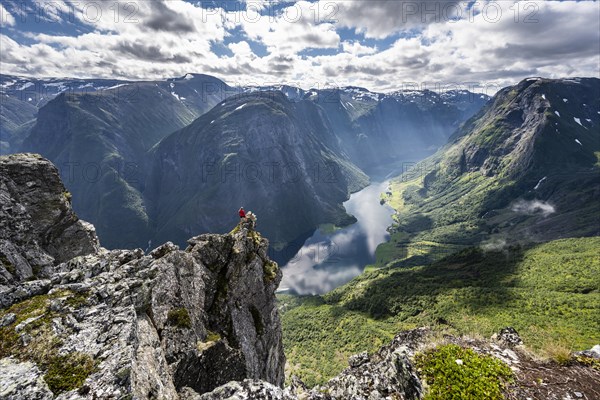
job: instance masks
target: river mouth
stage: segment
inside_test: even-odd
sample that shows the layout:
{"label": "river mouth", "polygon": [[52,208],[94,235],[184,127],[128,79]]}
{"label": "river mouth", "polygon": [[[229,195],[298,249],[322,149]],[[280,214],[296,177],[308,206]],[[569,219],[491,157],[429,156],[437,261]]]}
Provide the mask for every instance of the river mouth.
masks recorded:
{"label": "river mouth", "polygon": [[363,272],[365,265],[375,263],[375,251],[378,245],[390,239],[387,229],[393,222],[392,216],[395,210],[385,204],[380,204],[380,195],[388,188],[389,180],[374,182],[360,191],[355,193],[343,204],[349,214],[355,215],[357,222],[344,228],[335,228],[331,226],[323,226],[316,230],[304,243],[295,256],[288,261],[282,269],[284,276],[277,292],[302,295],[309,294],[322,294],[330,291],[346,283]]}

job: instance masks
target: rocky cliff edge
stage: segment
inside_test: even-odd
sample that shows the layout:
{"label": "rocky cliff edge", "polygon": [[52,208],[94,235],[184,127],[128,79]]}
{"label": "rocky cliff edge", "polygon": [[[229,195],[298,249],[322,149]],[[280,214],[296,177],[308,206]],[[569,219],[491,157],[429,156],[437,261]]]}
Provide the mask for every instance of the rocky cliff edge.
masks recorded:
{"label": "rocky cliff edge", "polygon": [[280,323],[274,293],[281,279],[280,269],[267,256],[268,242],[249,226],[243,224],[231,235],[206,234],[191,238],[185,251],[168,242],[146,255],[141,249],[109,251],[100,247],[92,227],[78,219],[71,209],[68,195],[53,165],[39,156],[25,154],[0,157],[1,235],[0,249],[2,256],[0,302],[0,398],[17,399],[147,399],[178,399],[180,391],[202,394],[228,382],[249,379],[262,380],[281,387],[284,379],[284,359]]}

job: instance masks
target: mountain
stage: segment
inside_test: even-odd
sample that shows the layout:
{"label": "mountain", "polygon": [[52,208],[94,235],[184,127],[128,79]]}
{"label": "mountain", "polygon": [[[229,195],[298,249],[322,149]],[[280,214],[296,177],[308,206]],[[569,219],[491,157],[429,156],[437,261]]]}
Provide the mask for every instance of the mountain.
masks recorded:
{"label": "mountain", "polygon": [[148,217],[141,192],[144,188],[146,172],[146,152],[161,139],[176,130],[189,124],[197,117],[221,100],[226,84],[211,77],[188,74],[185,78],[163,82],[138,82],[131,84],[121,84],[112,89],[88,93],[62,93],[41,108],[36,122],[21,148],[26,151],[37,152],[48,158],[57,165],[69,191],[74,195],[74,209],[85,219],[94,222],[104,245],[113,248],[127,243],[128,247],[146,247],[150,235]]}
{"label": "mountain", "polygon": [[479,95],[466,91],[450,91],[439,93],[427,90],[419,91],[404,90],[386,94],[370,92],[366,89],[357,87],[345,87],[345,88],[325,90],[311,90],[305,96],[323,109],[341,143],[342,147],[356,164],[367,171],[377,170],[380,166],[400,162],[418,161],[431,154],[438,148],[446,143],[450,135],[465,121],[478,111],[490,98],[485,95]]}
{"label": "mountain", "polygon": [[241,206],[256,213],[262,230],[273,242],[282,246],[314,229],[319,224],[330,222],[339,225],[347,224],[353,218],[345,213],[341,203],[348,199],[350,193],[364,187],[368,179],[340,150],[335,136],[318,107],[307,101],[291,102],[280,92],[258,91],[228,98],[188,126],[168,136],[152,149],[151,169],[145,193],[156,232],[155,240],[180,240],[193,232],[209,230],[225,232],[235,225],[236,211]]}
{"label": "mountain", "polygon": [[[306,90],[284,85],[265,87],[232,88],[216,78],[198,74],[187,74],[183,77],[158,81],[128,81],[60,78],[34,79],[1,75],[0,82],[6,105],[2,109],[2,118],[7,121],[2,137],[4,152],[24,151],[37,152],[56,163],[68,189],[73,194],[75,210],[85,219],[94,223],[103,244],[108,247],[147,247],[149,240],[174,240],[181,243],[197,229],[224,232],[234,220],[222,217],[243,204],[278,221],[266,233],[272,236],[278,249],[295,240],[294,249],[323,221],[350,222],[340,205],[347,197],[348,190],[354,191],[364,185],[365,175],[356,166],[373,173],[389,169],[388,164],[415,160],[429,154],[446,141],[449,132],[483,104],[486,98],[467,92],[450,92],[439,94],[428,91],[402,91],[388,94],[374,93],[362,88],[349,87],[336,90]],[[202,182],[186,177],[181,190],[168,192],[177,185],[169,181],[170,167],[155,158],[155,145],[172,133],[187,126],[225,99],[272,93],[272,89],[283,93],[290,103],[283,112],[298,130],[290,141],[310,137],[310,144],[298,142],[310,155],[294,150],[294,156],[287,150],[272,157],[279,164],[271,164],[270,153],[265,154],[267,161],[259,161],[261,173],[265,178],[275,168],[283,169],[280,174],[295,174],[299,168],[298,178],[306,182],[289,191],[275,181],[260,195],[269,198],[271,189],[278,186],[274,198],[257,206],[254,202],[258,195],[253,185],[238,185],[237,198],[219,185],[211,185],[215,199],[206,201],[200,198],[210,196]],[[209,120],[196,123],[194,131],[214,120],[210,136],[233,123],[241,133],[241,125],[262,124],[262,120],[250,120],[248,111],[233,113],[225,106],[226,115],[220,115],[217,107]],[[179,164],[179,169],[198,170],[198,163],[213,163],[222,151],[228,144],[215,142],[208,146],[215,153],[201,152],[193,146],[185,151],[202,153],[204,158],[185,157],[187,165]],[[243,161],[246,170],[233,173],[239,178],[244,174],[253,174],[252,150]],[[294,224],[278,210],[273,218],[271,209],[294,210]],[[219,164],[211,174],[212,178],[229,168]],[[238,158],[230,158],[230,165],[240,165]],[[314,156],[324,149],[316,165]],[[319,188],[307,180],[310,174]],[[292,164],[283,163],[288,155]],[[287,135],[285,129],[277,135]]]}
{"label": "mountain", "polygon": [[82,256],[99,251],[99,244],[93,226],[79,219],[71,207],[71,198],[61,181],[57,169],[39,155],[25,154],[0,157],[0,197],[2,204],[0,211],[0,290],[10,285],[53,271],[56,265],[77,256]]}
{"label": "mountain", "polygon": [[0,93],[0,154],[9,154],[14,149],[19,148],[22,142],[35,122],[36,115],[38,110],[37,107],[28,102],[22,101],[16,98]]}
{"label": "mountain", "polygon": [[[21,144],[28,135],[35,122],[37,111],[59,95],[74,97],[86,94],[94,94],[124,103],[131,103],[138,108],[144,103],[153,104],[155,98],[174,96],[195,118],[236,91],[217,78],[201,74],[187,74],[183,77],[152,81],[132,81],[109,79],[40,78],[22,77],[0,74],[0,115],[2,119],[0,155],[21,150]],[[148,91],[153,86],[157,87],[157,91]]]}
{"label": "mountain", "polygon": [[414,257],[413,262],[422,263],[421,256],[428,253],[433,259],[466,246],[485,242],[489,244],[542,242],[567,237],[600,235],[600,134],[600,80],[593,78],[555,80],[531,78],[500,91],[490,103],[453,135],[448,145],[393,182],[389,202],[397,211],[395,233],[390,244],[381,248],[380,253],[385,255],[378,265]]}

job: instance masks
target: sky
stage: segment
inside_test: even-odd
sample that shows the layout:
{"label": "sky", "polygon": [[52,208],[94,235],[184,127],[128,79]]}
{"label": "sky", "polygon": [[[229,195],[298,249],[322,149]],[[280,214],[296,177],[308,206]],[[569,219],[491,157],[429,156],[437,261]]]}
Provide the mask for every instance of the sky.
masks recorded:
{"label": "sky", "polygon": [[406,89],[434,89],[460,88],[491,93],[531,76],[550,77],[600,76],[600,4],[596,1],[411,1],[393,0],[329,1],[296,1],[72,0],[0,0],[0,73],[36,77],[160,79],[182,76],[188,73],[202,73],[219,77],[232,86],[288,84],[305,88],[359,86],[382,92]]}

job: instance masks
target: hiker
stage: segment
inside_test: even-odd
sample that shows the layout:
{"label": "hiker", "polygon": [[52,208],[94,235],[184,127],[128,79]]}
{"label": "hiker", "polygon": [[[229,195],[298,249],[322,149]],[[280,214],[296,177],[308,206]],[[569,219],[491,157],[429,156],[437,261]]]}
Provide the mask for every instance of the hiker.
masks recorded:
{"label": "hiker", "polygon": [[239,212],[239,214],[241,221],[245,221],[246,218],[246,214],[243,207],[240,207]]}

